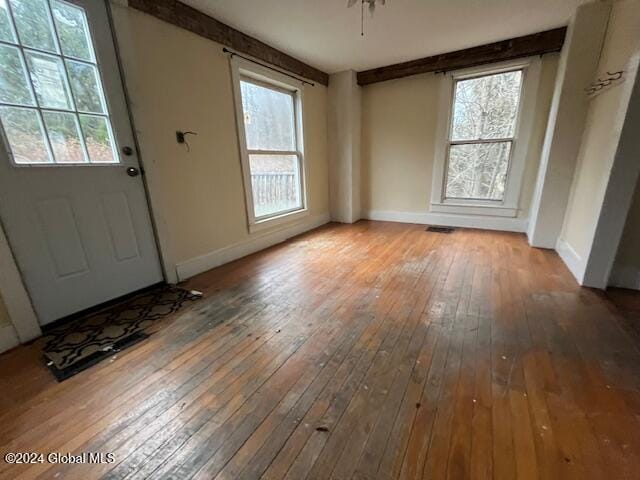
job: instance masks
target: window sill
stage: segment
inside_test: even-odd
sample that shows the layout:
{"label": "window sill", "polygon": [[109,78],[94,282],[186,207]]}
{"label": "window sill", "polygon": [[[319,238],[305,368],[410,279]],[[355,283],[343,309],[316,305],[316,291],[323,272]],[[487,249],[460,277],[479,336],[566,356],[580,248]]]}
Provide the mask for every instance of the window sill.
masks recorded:
{"label": "window sill", "polygon": [[518,208],[508,207],[501,205],[471,204],[455,203],[431,203],[431,211],[435,213],[447,213],[454,214],[477,215],[505,217],[515,218],[518,213]]}
{"label": "window sill", "polygon": [[308,209],[304,208],[304,209],[289,212],[263,220],[259,220],[249,224],[249,232],[253,233],[271,229],[278,226],[287,225],[310,215]]}

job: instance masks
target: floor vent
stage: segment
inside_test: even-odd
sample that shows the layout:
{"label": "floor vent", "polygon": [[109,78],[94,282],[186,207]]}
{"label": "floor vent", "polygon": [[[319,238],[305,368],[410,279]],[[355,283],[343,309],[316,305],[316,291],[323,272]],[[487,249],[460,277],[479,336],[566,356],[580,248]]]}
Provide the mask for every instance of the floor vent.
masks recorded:
{"label": "floor vent", "polygon": [[448,234],[454,232],[455,229],[453,227],[435,226],[429,226],[425,231],[439,233],[444,233]]}

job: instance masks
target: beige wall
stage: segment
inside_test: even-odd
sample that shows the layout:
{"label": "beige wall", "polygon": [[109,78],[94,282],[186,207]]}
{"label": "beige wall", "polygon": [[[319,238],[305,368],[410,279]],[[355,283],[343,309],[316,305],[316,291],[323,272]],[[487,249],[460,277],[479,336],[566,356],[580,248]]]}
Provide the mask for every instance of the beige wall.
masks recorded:
{"label": "beige wall", "polygon": [[330,196],[331,220],[344,223],[353,223],[361,218],[361,193],[360,188],[361,166],[361,121],[362,117],[361,108],[361,88],[357,84],[357,76],[355,71],[351,70],[330,75],[328,94],[328,132],[330,151]]}
{"label": "beige wall", "polygon": [[[430,203],[434,157],[434,145],[438,121],[438,108],[440,76],[436,74],[425,74],[371,85],[363,88],[362,121],[362,199],[363,211],[391,211],[415,213],[426,212]],[[538,108],[536,112],[521,197],[521,218],[527,217],[535,180],[554,84],[558,55],[548,55],[543,58],[537,102]]]}
{"label": "beige wall", "polygon": [[[169,241],[162,248],[176,264],[249,239],[238,145],[229,61],[218,44],[129,8],[113,5],[114,21],[143,162],[151,167],[147,169],[155,214]],[[306,163],[309,183],[307,189],[310,215],[328,214],[327,109],[327,89],[320,85],[305,88],[304,122]],[[199,135],[187,137],[192,151],[176,143],[175,130],[194,131]]]}
{"label": "beige wall", "polygon": [[613,4],[609,25],[598,69],[599,72],[614,71],[625,69],[626,81],[605,91],[591,100],[577,166],[560,242],[565,242],[573,253],[582,271],[589,256],[603,200],[624,120],[635,74],[633,65],[640,54],[640,0],[621,0]]}

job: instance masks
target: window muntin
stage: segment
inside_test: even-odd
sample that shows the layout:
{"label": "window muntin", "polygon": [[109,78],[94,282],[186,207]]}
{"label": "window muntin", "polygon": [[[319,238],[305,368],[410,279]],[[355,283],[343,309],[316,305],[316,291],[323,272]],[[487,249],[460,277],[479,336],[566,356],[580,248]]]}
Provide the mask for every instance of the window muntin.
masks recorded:
{"label": "window muntin", "polygon": [[518,116],[521,100],[524,70],[515,70],[456,80],[454,86],[451,122],[447,151],[445,190],[445,199],[500,201],[504,200],[510,161],[514,147]]}
{"label": "window muntin", "polygon": [[79,6],[60,0],[0,0],[0,122],[14,162],[26,165],[51,164],[108,164],[119,163],[111,122],[85,11]]}
{"label": "window muntin", "polygon": [[246,163],[251,183],[251,195],[254,220],[259,221],[304,209],[303,193],[302,168],[303,155],[299,148],[298,121],[299,110],[296,92],[277,87],[245,76],[240,76],[240,92],[247,156]]}

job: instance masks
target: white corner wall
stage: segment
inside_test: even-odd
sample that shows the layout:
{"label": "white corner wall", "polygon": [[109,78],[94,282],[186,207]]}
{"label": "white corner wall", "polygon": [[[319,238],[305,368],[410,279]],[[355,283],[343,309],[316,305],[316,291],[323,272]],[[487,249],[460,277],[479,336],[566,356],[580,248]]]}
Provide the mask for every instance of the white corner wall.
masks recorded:
{"label": "white corner wall", "polygon": [[563,228],[558,241],[558,251],[580,284],[600,288],[606,287],[629,208],[640,166],[640,144],[637,137],[640,126],[640,94],[636,78],[640,56],[640,2],[636,0],[621,0],[614,3],[598,69],[599,74],[624,70],[624,81],[608,88],[590,101],[585,127],[578,156],[578,162],[566,211]]}
{"label": "white corner wall", "polygon": [[[626,223],[628,221],[628,231],[632,239],[639,226],[633,222],[638,213],[631,211],[632,202],[635,188],[640,171],[640,110],[640,78],[638,74],[638,58],[634,58],[635,84],[633,87],[633,71],[629,72],[629,82],[633,88],[627,107],[623,125],[605,192],[599,217],[596,226],[593,240],[583,279],[583,285],[598,288],[607,288],[609,280]],[[635,242],[632,254],[628,254],[631,265],[637,265],[640,260],[640,253]],[[636,280],[640,280],[640,273],[635,267]],[[640,27],[637,34],[640,35]]]}
{"label": "white corner wall", "polygon": [[530,244],[535,247],[546,248],[555,248],[562,226],[569,197],[589,104],[584,90],[594,78],[596,71],[611,7],[610,3],[597,1],[581,5],[577,10],[568,28],[567,35],[560,59],[550,114],[540,162],[539,172],[531,208],[531,214],[527,233]]}

